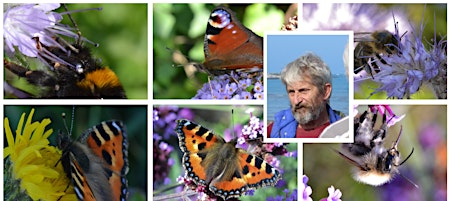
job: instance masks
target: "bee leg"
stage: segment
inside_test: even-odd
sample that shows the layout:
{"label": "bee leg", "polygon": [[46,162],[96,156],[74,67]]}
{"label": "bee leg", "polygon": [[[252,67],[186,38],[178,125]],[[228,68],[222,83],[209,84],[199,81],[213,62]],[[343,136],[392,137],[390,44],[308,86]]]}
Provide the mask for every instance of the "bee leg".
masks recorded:
{"label": "bee leg", "polygon": [[43,71],[37,70],[30,70],[20,65],[4,60],[4,65],[6,69],[7,69],[18,76],[21,77],[25,78],[29,83],[34,85],[46,87],[52,87],[56,85],[56,81],[55,78]]}

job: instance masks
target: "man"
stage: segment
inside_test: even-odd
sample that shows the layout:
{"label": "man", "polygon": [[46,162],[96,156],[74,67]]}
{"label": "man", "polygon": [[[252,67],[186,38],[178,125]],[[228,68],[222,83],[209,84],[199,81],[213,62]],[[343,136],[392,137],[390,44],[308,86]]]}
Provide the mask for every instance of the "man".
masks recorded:
{"label": "man", "polygon": [[332,123],[336,122],[345,116],[343,113],[333,110],[328,103],[332,92],[331,73],[327,65],[317,56],[311,53],[308,53],[288,64],[281,72],[281,79],[286,88],[290,102],[290,109],[283,110],[275,114],[273,123],[269,124],[268,129],[269,136],[273,138],[315,138],[319,137],[323,130]]}

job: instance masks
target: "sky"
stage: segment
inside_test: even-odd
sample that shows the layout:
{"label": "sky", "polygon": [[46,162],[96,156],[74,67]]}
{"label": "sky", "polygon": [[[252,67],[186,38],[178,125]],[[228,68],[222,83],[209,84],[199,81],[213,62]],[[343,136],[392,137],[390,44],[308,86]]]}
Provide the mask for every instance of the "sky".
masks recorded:
{"label": "sky", "polygon": [[267,44],[267,73],[280,73],[283,68],[289,63],[308,52],[312,52],[322,58],[329,67],[333,75],[334,74],[344,74],[345,70],[343,60],[343,54],[346,46],[349,40],[349,34],[352,32],[304,32],[306,33],[298,32],[280,32],[273,33],[267,33],[266,37],[267,39],[266,46]]}

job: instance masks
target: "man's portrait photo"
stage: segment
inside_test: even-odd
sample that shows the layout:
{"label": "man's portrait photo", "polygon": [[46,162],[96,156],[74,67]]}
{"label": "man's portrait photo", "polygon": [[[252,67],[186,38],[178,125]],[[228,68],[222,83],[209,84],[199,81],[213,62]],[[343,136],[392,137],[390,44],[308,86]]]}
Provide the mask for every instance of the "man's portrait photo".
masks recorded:
{"label": "man's portrait photo", "polygon": [[340,33],[333,35],[315,35],[309,34],[305,35],[297,33],[296,35],[291,34],[285,35],[267,35],[267,65],[268,79],[267,100],[268,120],[267,133],[269,138],[343,138],[348,137],[349,119],[349,84],[347,75],[349,34]]}

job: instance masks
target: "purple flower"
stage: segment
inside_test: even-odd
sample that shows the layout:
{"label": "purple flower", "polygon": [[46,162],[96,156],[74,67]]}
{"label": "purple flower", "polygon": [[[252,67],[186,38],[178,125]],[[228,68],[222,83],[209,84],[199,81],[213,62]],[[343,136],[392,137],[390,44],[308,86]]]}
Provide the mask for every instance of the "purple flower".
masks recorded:
{"label": "purple flower", "polygon": [[254,91],[258,93],[264,92],[263,91],[263,86],[260,82],[256,82],[254,87]]}
{"label": "purple flower", "polygon": [[41,43],[47,46],[53,46],[55,43],[53,32],[51,31],[62,18],[61,14],[51,11],[61,6],[58,3],[56,4],[19,4],[13,5],[9,4],[5,4],[6,10],[4,13],[4,38],[6,46],[6,50],[12,53],[15,51],[14,47],[17,47],[20,52],[25,55],[31,57],[37,57],[38,51],[36,47],[36,41],[32,38],[37,37]]}
{"label": "purple flower", "polygon": [[264,98],[264,93],[256,93],[253,95],[255,99],[259,100],[263,100]]}
{"label": "purple flower", "polygon": [[157,112],[159,117],[158,119],[153,121],[153,131],[157,133],[161,133],[163,139],[167,140],[170,139],[170,136],[176,136],[174,129],[176,124],[176,120],[179,119],[185,119],[192,120],[193,116],[193,112],[189,109],[185,108],[180,108],[176,106],[160,106],[154,108],[154,113]]}
{"label": "purple flower", "polygon": [[[283,196],[279,195],[275,197],[269,197],[268,196],[267,201],[296,201],[298,200],[297,189],[293,189],[292,192],[288,189],[284,189],[283,192],[286,194]],[[277,183],[280,183],[284,180],[282,180]],[[277,185],[278,187],[278,184]]]}
{"label": "purple flower", "polygon": [[[170,178],[168,178],[170,168],[174,165],[173,160],[170,159],[170,155],[173,150],[173,147],[167,144],[167,143],[160,140],[162,138],[158,137],[154,137],[153,156],[154,165],[153,166],[153,173],[154,185],[158,186],[159,185],[166,185],[169,180],[170,182]],[[154,134],[154,136],[159,136],[156,134]]]}
{"label": "purple flower", "polygon": [[328,190],[329,196],[326,198],[321,199],[321,201],[341,201],[342,194],[340,190],[339,189],[335,189],[334,186],[331,186]]}
{"label": "purple flower", "polygon": [[[398,34],[399,30],[397,26],[395,31],[398,42],[397,46],[392,44],[398,51],[398,53],[385,55],[382,55],[382,60],[375,61],[376,65],[380,68],[380,72],[374,75],[374,81],[379,83],[379,87],[372,94],[385,91],[389,98],[408,98],[422,87],[424,83],[431,85],[435,92],[436,98],[444,99],[447,97],[446,88],[446,74],[447,58],[445,48],[446,41],[442,38],[438,43],[435,36],[431,49],[427,50],[422,41],[424,27],[423,21],[418,31],[411,25],[412,32],[405,35],[400,39]],[[398,23],[394,19],[394,24]]]}
{"label": "purple flower", "polygon": [[376,113],[377,112],[381,114],[382,115],[386,115],[387,122],[387,126],[390,127],[394,125],[398,122],[402,120],[405,116],[407,114],[404,114],[400,116],[395,115],[395,113],[394,113],[389,105],[370,105],[369,108],[370,108],[372,113]]}
{"label": "purple flower", "polygon": [[263,99],[263,94],[262,75],[257,76],[253,77],[244,72],[237,72],[231,71],[230,74],[226,74],[218,76],[212,77],[214,78],[207,83],[206,82],[193,98],[194,99]]}
{"label": "purple flower", "polygon": [[307,185],[308,179],[309,178],[305,175],[303,175],[302,178],[302,183],[300,183],[299,190],[301,194],[300,195],[300,200],[303,201],[312,201],[312,198],[310,196],[312,193],[312,189],[311,187]]}
{"label": "purple flower", "polygon": [[83,71],[70,62],[64,60],[50,51],[48,47],[57,48],[61,51],[70,54],[70,51],[65,48],[60,41],[64,41],[63,36],[79,41],[84,41],[94,45],[94,43],[83,37],[80,38],[79,32],[76,28],[60,23],[63,18],[61,13],[51,12],[61,6],[58,3],[54,4],[5,4],[6,10],[4,13],[4,39],[6,47],[5,49],[7,54],[12,57],[16,47],[23,55],[30,57],[37,57],[45,64],[52,69],[55,67],[50,63],[59,63],[75,69],[78,71]]}
{"label": "purple flower", "polygon": [[153,110],[153,121],[155,121],[159,120],[158,111],[154,109]]}

